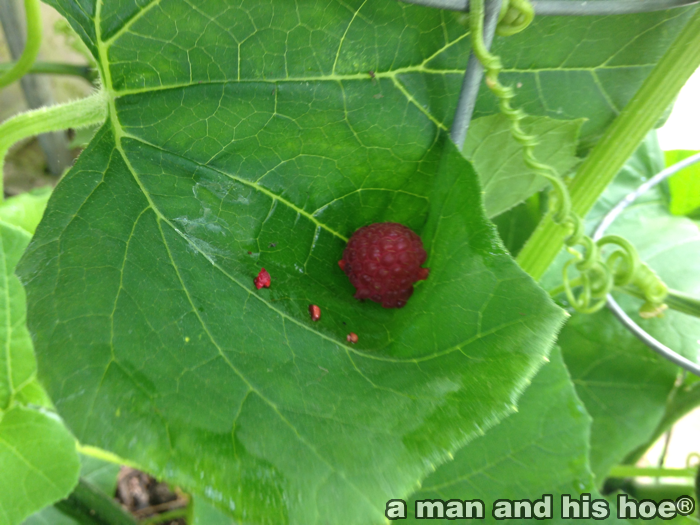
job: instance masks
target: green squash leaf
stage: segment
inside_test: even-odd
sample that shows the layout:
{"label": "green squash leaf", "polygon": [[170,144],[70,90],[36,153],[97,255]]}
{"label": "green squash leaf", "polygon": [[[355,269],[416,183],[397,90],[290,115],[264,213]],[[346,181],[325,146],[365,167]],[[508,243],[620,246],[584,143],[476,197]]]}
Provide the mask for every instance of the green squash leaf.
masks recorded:
{"label": "green squash leaf", "polygon": [[[503,84],[514,86],[516,93],[512,106],[524,109],[528,114],[560,120],[587,119],[581,130],[581,148],[585,150],[591,147],[636,92],[693,12],[693,7],[659,12],[614,16],[565,16],[537,17],[525,31],[506,38],[495,38],[492,50],[501,57],[504,67],[501,77]],[[417,102],[433,115],[438,122],[450,127],[461,84],[469,45],[466,38],[433,56],[416,71],[413,66],[417,61],[400,65],[395,78]],[[465,15],[425,8],[405,8],[405,13],[395,16],[404,37],[407,21],[414,21],[408,13],[421,13],[415,18],[426,22],[436,15],[442,17],[449,39],[454,38],[450,32],[452,19],[466,19]],[[498,99],[483,86],[479,93],[474,114],[475,118],[498,113]],[[353,34],[355,42],[362,42],[361,36]],[[407,52],[396,57],[409,57]]]}
{"label": "green squash leaf", "polygon": [[677,374],[677,367],[654,353],[636,338],[606,309],[592,315],[574,314],[561,333],[558,340],[577,392],[593,419],[591,432],[590,457],[591,467],[599,482],[603,482],[610,468],[620,463],[628,453],[647,441],[663,416],[668,395],[673,387]]}
{"label": "green squash leaf", "polygon": [[[424,480],[421,490],[412,496],[407,505],[410,516],[406,523],[418,523],[424,520],[415,520],[415,500],[440,499],[446,502],[451,499],[481,499],[485,505],[487,522],[492,522],[493,503],[500,499],[522,500],[529,499],[534,502],[547,493],[553,496],[553,519],[547,522],[560,523],[571,521],[561,519],[561,494],[567,494],[576,497],[585,492],[592,493],[593,499],[602,497],[595,491],[593,478],[588,465],[588,442],[591,420],[576,394],[563,362],[560,350],[556,349],[550,356],[551,362],[541,369],[521,398],[517,412],[456,453],[453,460],[444,464]],[[613,511],[607,522],[616,522]],[[438,519],[438,523],[449,523],[453,521]]]}
{"label": "green squash leaf", "polygon": [[[700,208],[700,162],[685,168],[668,179],[668,184],[670,192],[670,212],[674,215],[687,215],[699,208]],[[666,166],[671,166],[689,157],[698,153],[697,151],[677,150],[664,152]]]}
{"label": "green squash leaf", "polygon": [[15,268],[30,239],[29,233],[18,227],[0,221],[0,297],[0,340],[4,349],[0,354],[0,413],[10,408],[18,392],[34,380],[36,373],[36,362],[34,357],[31,338],[26,327],[26,313],[25,294],[19,281],[14,274]]}
{"label": "green squash leaf", "polygon": [[[602,481],[610,468],[621,461],[633,450],[647,442],[664,415],[668,395],[672,388],[678,371],[676,366],[664,360],[639,341],[606,310],[593,315],[575,314],[567,323],[558,340],[578,393],[593,418],[591,441],[591,463],[594,474]],[[700,256],[700,231],[695,223],[687,218],[671,216],[668,211],[662,189],[658,186],[643,195],[614,222],[607,232],[623,235],[636,247],[642,260],[648,263],[669,286],[689,294],[700,295],[700,278],[696,270],[696,262]],[[609,209],[644,182],[664,168],[664,159],[653,132],[640,147],[601,198],[587,218],[587,228],[591,232]],[[700,320],[679,312],[667,310],[662,318],[641,319],[637,313],[642,301],[616,292],[615,297],[628,314],[641,326],[664,344],[693,360],[697,359],[697,341],[700,337]],[[568,254],[562,254],[545,277],[546,288],[553,288],[560,279],[561,267]]]}
{"label": "green squash leaf", "polygon": [[45,392],[36,379],[36,363],[31,338],[26,326],[26,302],[24,289],[13,272],[31,237],[30,233],[39,221],[48,198],[44,191],[34,194],[27,194],[9,199],[0,204],[0,294],[3,298],[0,302],[0,341],[4,349],[0,355],[0,412],[11,407],[13,403],[28,404],[50,408],[52,405]]}
{"label": "green squash leaf", "polygon": [[[80,477],[87,481],[110,497],[115,494],[118,474],[120,469],[119,465],[92,457],[80,454]],[[49,506],[32,515],[23,522],[23,525],[81,525],[74,518],[65,514],[54,506]]]}
{"label": "green squash leaf", "polygon": [[68,495],[77,482],[79,470],[79,462],[74,439],[54,414],[16,405],[3,414],[0,423],[0,472],[12,474],[0,476],[0,525],[15,525],[21,523],[30,514]]}
{"label": "green squash leaf", "polygon": [[[44,405],[49,404],[43,391],[36,381],[36,365],[31,338],[26,326],[26,307],[24,290],[14,273],[16,265],[30,240],[30,235],[26,230],[0,220],[0,340],[3,350],[0,355],[0,457],[0,503],[0,525],[15,525],[34,512],[66,496],[77,482],[79,464],[74,439],[54,414],[21,405],[29,402]],[[23,222],[29,216],[17,208],[10,216],[21,217]],[[0,208],[0,216],[7,218],[3,213],[8,208]]]}
{"label": "green squash leaf", "polygon": [[[396,2],[378,2],[325,0],[320,4],[304,1],[299,3],[277,2],[266,4],[239,2],[231,5],[209,2],[194,6],[182,0],[161,2],[104,0],[96,24],[96,0],[47,0],[66,17],[99,62],[100,41],[107,41],[113,88],[121,93],[186,85],[257,80],[288,82],[325,80],[332,82],[370,79],[370,70],[376,75],[375,89],[364,95],[369,106],[377,96],[376,108],[385,108],[383,120],[401,122],[404,111],[392,106],[395,95],[416,108],[445,130],[450,128],[469,50],[469,37],[463,14]],[[496,38],[492,49],[504,59],[504,80],[518,89],[515,104],[531,114],[569,120],[587,118],[581,134],[585,147],[592,145],[631,98],[692,13],[692,8],[620,16],[580,17],[537,17],[527,30],[507,38]],[[476,117],[498,113],[496,98],[484,88],[477,99]],[[369,130],[359,127],[357,131],[360,138]],[[187,23],[188,31],[178,30]]]}
{"label": "green squash leaf", "polygon": [[32,234],[33,234],[42,217],[51,193],[51,188],[44,187],[6,199],[0,203],[0,220],[19,227]]}
{"label": "green squash leaf", "polygon": [[[344,221],[400,218],[407,210],[370,209],[353,215],[347,207],[322,222],[288,200],[301,190],[289,179],[285,199],[260,183],[247,182],[248,171],[222,172],[132,138],[113,139],[122,130],[112,120],[59,185],[22,266],[43,379],[59,411],[82,442],[110,450],[167,479],[207,495],[220,506],[259,523],[311,523],[341,519],[346,523],[381,522],[385,500],[411,491],[430,468],[424,458],[439,462],[510,410],[525,382],[539,367],[563,315],[501,249],[493,228],[483,216],[477,177],[461,154],[442,135],[425,154],[426,175],[437,170],[436,192],[427,199],[430,211],[423,232],[433,271],[403,310],[387,310],[353,300],[349,283],[336,264],[351,229]],[[252,281],[261,265],[269,270],[274,281],[270,290],[255,291]],[[313,325],[306,310],[310,303],[322,305],[322,321]],[[357,347],[350,347],[344,338],[350,330],[361,336]],[[50,282],[57,292],[46,298],[42,291]],[[262,250],[249,256],[246,246]]]}
{"label": "green squash leaf", "polygon": [[[503,115],[499,114],[473,120],[470,124],[463,151],[466,158],[472,162],[481,180],[484,193],[484,204],[487,216],[492,217],[500,214],[521,202],[547,185],[547,180],[537,176],[523,162],[523,147],[513,139],[510,130],[510,121]],[[576,156],[577,139],[584,120],[567,121],[555,120],[546,117],[526,118],[522,125],[525,133],[536,136],[539,142],[534,151],[538,160],[553,167],[561,177],[566,176],[580,160]]]}

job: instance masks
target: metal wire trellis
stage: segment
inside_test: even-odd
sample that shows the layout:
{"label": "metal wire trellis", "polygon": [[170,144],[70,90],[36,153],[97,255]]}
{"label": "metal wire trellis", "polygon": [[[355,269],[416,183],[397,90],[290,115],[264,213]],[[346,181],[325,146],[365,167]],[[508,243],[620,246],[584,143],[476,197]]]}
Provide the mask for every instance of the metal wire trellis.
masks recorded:
{"label": "metal wire trellis", "polygon": [[[530,0],[536,15],[545,16],[588,16],[628,14],[650,12],[696,4],[698,0],[590,0]],[[469,11],[469,0],[402,0],[408,3],[416,4],[436,8],[457,11]]]}
{"label": "metal wire trellis", "polygon": [[[529,0],[537,16],[599,16],[628,14],[650,12],[698,4],[699,0]],[[474,109],[483,75],[483,67],[472,51],[469,58],[450,132],[450,137],[460,150],[462,150]],[[693,374],[700,376],[700,366],[692,362],[659,342],[635,323],[622,309],[612,296],[608,295],[606,304],[619,321],[638,338],[653,350],[665,358]],[[596,230],[592,240],[598,240],[617,216],[639,196],[666,178],[686,167],[700,161],[700,153],[662,171],[626,197],[606,215]],[[496,30],[503,0],[486,0],[483,39],[487,50],[491,46]],[[442,9],[469,12],[469,0],[400,0],[408,3]]]}
{"label": "metal wire trellis", "polygon": [[[480,84],[483,77],[484,69],[481,63],[472,51],[469,57],[467,67],[462,85],[454,118],[450,131],[450,136],[459,149],[462,150],[475,106]],[[495,33],[501,8],[502,0],[492,0],[486,3],[485,9],[484,32],[484,42],[487,48],[491,46]]]}
{"label": "metal wire trellis", "polygon": [[[695,375],[700,376],[700,365],[692,362],[664,345],[649,334],[633,321],[624,311],[609,293],[607,299],[607,306],[619,321],[639,339],[653,350],[665,358]],[[640,196],[667,178],[687,167],[700,162],[700,152],[665,169],[647,181],[623,199],[604,216],[593,235],[594,242],[602,238],[604,233],[617,217]]]}

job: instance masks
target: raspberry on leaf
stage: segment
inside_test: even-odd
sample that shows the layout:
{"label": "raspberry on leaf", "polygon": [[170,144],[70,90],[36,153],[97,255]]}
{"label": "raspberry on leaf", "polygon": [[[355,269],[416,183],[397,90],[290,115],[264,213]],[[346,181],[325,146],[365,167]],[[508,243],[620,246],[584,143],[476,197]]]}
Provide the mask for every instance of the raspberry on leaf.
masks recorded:
{"label": "raspberry on leaf", "polygon": [[420,267],[427,260],[427,254],[419,236],[407,227],[397,223],[387,222],[371,224],[358,229],[351,237],[338,264],[341,269],[348,277],[356,290],[354,297],[361,300],[368,299],[381,304],[385,308],[402,308],[413,293],[413,284],[418,281],[427,279],[430,269]]}

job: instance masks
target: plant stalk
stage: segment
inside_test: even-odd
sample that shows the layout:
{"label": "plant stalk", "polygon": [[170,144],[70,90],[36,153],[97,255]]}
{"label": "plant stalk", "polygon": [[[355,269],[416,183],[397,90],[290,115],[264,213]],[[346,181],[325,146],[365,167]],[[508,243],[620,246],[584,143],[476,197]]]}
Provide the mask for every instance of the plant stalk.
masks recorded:
{"label": "plant stalk", "polygon": [[[602,193],[672,102],[676,95],[700,64],[700,10],[696,10],[692,17],[631,100],[606,131],[591,153],[581,166],[569,187],[573,212],[582,217],[586,215]],[[536,280],[540,279],[561,250],[569,232],[554,223],[548,214],[541,222],[516,259],[521,267]]]}

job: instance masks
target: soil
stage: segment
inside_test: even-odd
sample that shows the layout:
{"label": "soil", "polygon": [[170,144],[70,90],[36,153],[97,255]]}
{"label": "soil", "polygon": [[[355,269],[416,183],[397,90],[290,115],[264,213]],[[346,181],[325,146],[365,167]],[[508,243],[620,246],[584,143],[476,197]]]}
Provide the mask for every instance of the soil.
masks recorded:
{"label": "soil", "polygon": [[[116,498],[123,507],[140,520],[186,507],[189,501],[187,495],[163,482],[159,482],[154,478],[143,472],[123,465],[119,473],[117,481]],[[187,525],[184,517],[160,522],[164,525]]]}

